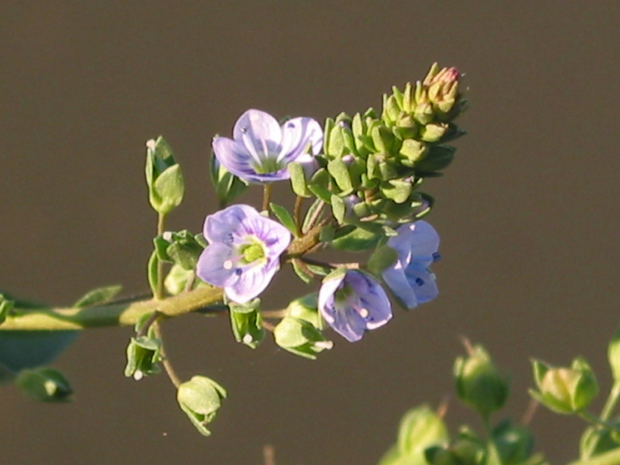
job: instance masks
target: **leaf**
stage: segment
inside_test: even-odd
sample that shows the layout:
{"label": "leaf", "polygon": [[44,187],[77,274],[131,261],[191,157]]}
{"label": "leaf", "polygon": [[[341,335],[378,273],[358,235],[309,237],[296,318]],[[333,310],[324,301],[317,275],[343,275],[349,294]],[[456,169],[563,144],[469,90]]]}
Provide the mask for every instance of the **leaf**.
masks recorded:
{"label": "leaf", "polygon": [[279,220],[283,226],[284,226],[296,237],[298,236],[296,227],[294,219],[291,215],[285,208],[274,203],[270,203],[270,208],[274,214]]}
{"label": "leaf", "polygon": [[89,307],[102,304],[110,301],[121,291],[122,287],[121,285],[113,285],[111,286],[101,287],[88,292],[79,299],[73,306],[79,308]]}
{"label": "leaf", "polygon": [[[78,337],[79,331],[0,331],[0,383],[11,381],[20,371],[38,367],[49,364]],[[33,309],[47,307],[42,304],[15,298],[7,293],[1,292],[5,297],[13,301],[16,309]]]}

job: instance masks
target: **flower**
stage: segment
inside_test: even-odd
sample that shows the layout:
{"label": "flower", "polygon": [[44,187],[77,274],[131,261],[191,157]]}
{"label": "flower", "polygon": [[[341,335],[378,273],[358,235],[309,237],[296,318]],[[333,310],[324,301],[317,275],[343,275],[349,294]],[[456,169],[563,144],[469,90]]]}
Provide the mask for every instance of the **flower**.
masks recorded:
{"label": "flower", "polygon": [[261,215],[252,207],[247,205],[234,205],[207,217],[204,224],[203,233],[209,244],[200,255],[196,269],[197,276],[206,282],[222,288],[229,299],[239,303],[246,303],[260,294],[267,286],[279,268],[279,257],[289,245],[291,238],[290,232],[279,223]]}
{"label": "flower", "polygon": [[402,225],[396,230],[399,235],[391,237],[386,244],[395,250],[399,256],[396,262],[384,270],[382,274],[383,279],[392,292],[407,308],[411,309],[422,303],[428,302],[436,297],[438,293],[435,276],[428,268],[431,264],[439,259],[438,249],[439,243],[439,236],[433,227],[424,220],[414,222]]}
{"label": "flower", "polygon": [[241,115],[235,124],[233,131],[233,139],[222,137],[216,137],[212,144],[215,155],[223,166],[233,174],[246,181],[256,183],[266,183],[279,180],[290,179],[286,166],[289,162],[299,162],[306,168],[310,169],[315,162],[313,155],[320,151],[323,139],[323,132],[318,122],[311,118],[301,117],[288,120],[281,127],[274,117],[260,110],[250,109]]}
{"label": "flower", "polygon": [[384,325],[392,318],[391,305],[386,293],[378,282],[369,275],[357,270],[347,270],[339,269],[326,277],[319,291],[318,298],[318,308],[325,321],[337,332],[349,341],[354,342],[360,340],[366,330],[372,330]]}

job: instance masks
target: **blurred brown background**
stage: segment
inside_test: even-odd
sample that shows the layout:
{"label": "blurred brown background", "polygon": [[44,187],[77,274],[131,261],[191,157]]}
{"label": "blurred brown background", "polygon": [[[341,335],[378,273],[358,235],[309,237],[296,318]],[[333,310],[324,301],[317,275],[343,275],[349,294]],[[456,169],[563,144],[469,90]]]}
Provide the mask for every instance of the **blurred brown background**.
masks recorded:
{"label": "blurred brown background", "polygon": [[[605,357],[606,343],[618,323],[620,130],[619,3],[611,1],[434,2],[412,1],[69,2],[4,1],[0,2],[0,219],[0,286],[17,294],[56,304],[68,304],[91,287],[122,282],[128,292],[147,290],[144,269],[156,220],[147,204],[143,170],[145,141],[162,133],[174,148],[186,174],[186,203],[170,220],[170,229],[198,229],[215,204],[207,173],[209,145],[214,133],[229,134],[238,114],[251,107],[276,114],[323,117],[380,106],[382,92],[423,76],[433,61],[465,71],[471,108],[459,122],[470,134],[458,142],[457,159],[443,178],[427,182],[427,190],[439,199],[430,220],[441,234],[443,261],[436,266],[440,298],[408,314],[399,310],[393,323],[352,345],[334,334],[335,349],[314,362],[294,357],[268,342],[254,352],[233,342],[226,320],[190,316],[165,325],[170,355],[182,376],[203,373],[226,385],[230,395],[207,440],[197,434],[177,406],[173,389],[164,375],[137,382],[123,377],[124,353],[130,330],[95,330],[83,336],[55,364],[71,378],[78,395],[71,405],[36,405],[10,387],[0,390],[0,451],[6,464],[260,464],[263,443],[275,445],[277,464],[375,464],[394,439],[400,415],[408,408],[427,401],[435,405],[452,392],[451,365],[460,352],[459,334],[485,344],[499,364],[513,373],[513,393],[506,414],[520,415],[527,405],[531,355],[562,365],[582,353],[598,371],[603,392],[610,386]],[[538,445],[555,464],[575,457],[581,422],[540,411],[534,422]],[[267,296],[275,309],[304,288],[287,274],[279,275]],[[465,420],[479,427],[475,417],[452,401],[449,417],[453,426]]]}

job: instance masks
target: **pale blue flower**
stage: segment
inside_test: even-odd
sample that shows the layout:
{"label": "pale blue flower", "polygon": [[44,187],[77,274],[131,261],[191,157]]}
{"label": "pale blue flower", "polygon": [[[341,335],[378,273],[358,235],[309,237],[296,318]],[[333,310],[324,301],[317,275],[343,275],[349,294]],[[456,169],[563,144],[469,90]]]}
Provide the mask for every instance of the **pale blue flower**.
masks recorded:
{"label": "pale blue flower", "polygon": [[393,293],[407,308],[411,309],[422,303],[428,302],[436,297],[438,292],[434,274],[429,270],[429,266],[439,258],[438,250],[439,244],[439,237],[435,229],[427,221],[421,220],[402,225],[396,230],[399,235],[390,237],[386,244],[397,252],[398,258],[395,263],[383,271],[382,278]]}
{"label": "pale blue flower", "polygon": [[322,316],[331,327],[350,342],[354,342],[360,340],[366,330],[372,330],[384,325],[392,318],[391,305],[387,295],[379,283],[372,276],[357,270],[343,271],[327,277],[323,282],[318,295],[318,308]]}
{"label": "pale blue flower", "polygon": [[261,215],[252,207],[247,205],[234,205],[207,217],[204,224],[203,233],[209,244],[199,257],[196,270],[197,276],[206,282],[222,288],[229,299],[239,303],[246,303],[259,295],[268,285],[280,266],[279,257],[287,248],[291,240],[291,233],[279,223]]}
{"label": "pale blue flower", "polygon": [[315,163],[314,155],[318,154],[322,146],[323,138],[322,129],[318,122],[313,119],[305,117],[293,118],[280,125],[274,117],[260,110],[250,109],[241,115],[235,124],[233,131],[233,139],[222,137],[216,137],[212,144],[214,152],[220,163],[229,171],[245,181],[256,183],[268,183],[273,181],[290,179],[286,166],[291,162],[298,162],[310,170]]}

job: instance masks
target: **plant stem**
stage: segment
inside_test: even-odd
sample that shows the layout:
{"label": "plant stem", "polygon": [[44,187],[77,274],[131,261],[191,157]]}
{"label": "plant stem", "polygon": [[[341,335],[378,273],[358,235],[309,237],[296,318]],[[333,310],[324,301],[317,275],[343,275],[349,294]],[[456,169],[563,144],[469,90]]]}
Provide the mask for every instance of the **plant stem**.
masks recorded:
{"label": "plant stem", "polygon": [[602,411],[600,417],[601,421],[607,421],[611,415],[617,403],[620,398],[620,383],[616,381],[613,385],[608,398]]}
{"label": "plant stem", "polygon": [[581,460],[577,461],[571,462],[567,465],[616,465],[620,464],[620,449],[614,449],[610,451],[582,461]]}
{"label": "plant stem", "polygon": [[22,310],[16,308],[0,327],[0,330],[77,330],[98,327],[123,326],[134,325],[143,315],[157,311],[161,313],[163,318],[174,317],[205,308],[222,300],[223,293],[222,288],[200,287],[197,289],[161,300],[149,299],[136,302],[121,304],[96,306],[84,308],[46,308]]}
{"label": "plant stem", "polygon": [[586,411],[582,411],[578,413],[578,416],[590,423],[597,426],[613,431],[620,434],[620,428],[605,421]]}
{"label": "plant stem", "polygon": [[301,214],[303,203],[304,198],[300,196],[296,196],[294,207],[293,217],[297,233],[297,237],[301,237],[303,233],[302,232],[302,225]]}
{"label": "plant stem", "polygon": [[[33,309],[24,309],[16,308],[0,327],[0,331],[5,330],[77,330],[100,327],[132,326],[144,315],[158,311],[162,314],[162,318],[170,318],[196,311],[203,313],[221,313],[221,307],[206,308],[222,301],[224,291],[220,288],[203,286],[187,292],[161,300],[149,299],[134,301],[124,301],[83,308],[62,308],[44,307]],[[319,243],[319,236],[322,223],[310,230],[304,237],[294,239],[283,259],[287,260],[299,257]]]}
{"label": "plant stem", "polygon": [[[162,364],[166,372],[168,377],[172,383],[177,389],[181,386],[182,382],[174,370],[165,350],[163,343],[160,349],[160,353],[162,357]],[[155,321],[153,325],[154,333],[156,337],[163,341],[163,336],[161,330],[160,321]]]}
{"label": "plant stem", "polygon": [[263,194],[262,212],[269,212],[269,206],[271,195],[272,189],[272,185],[273,184],[269,183],[264,185]]}

